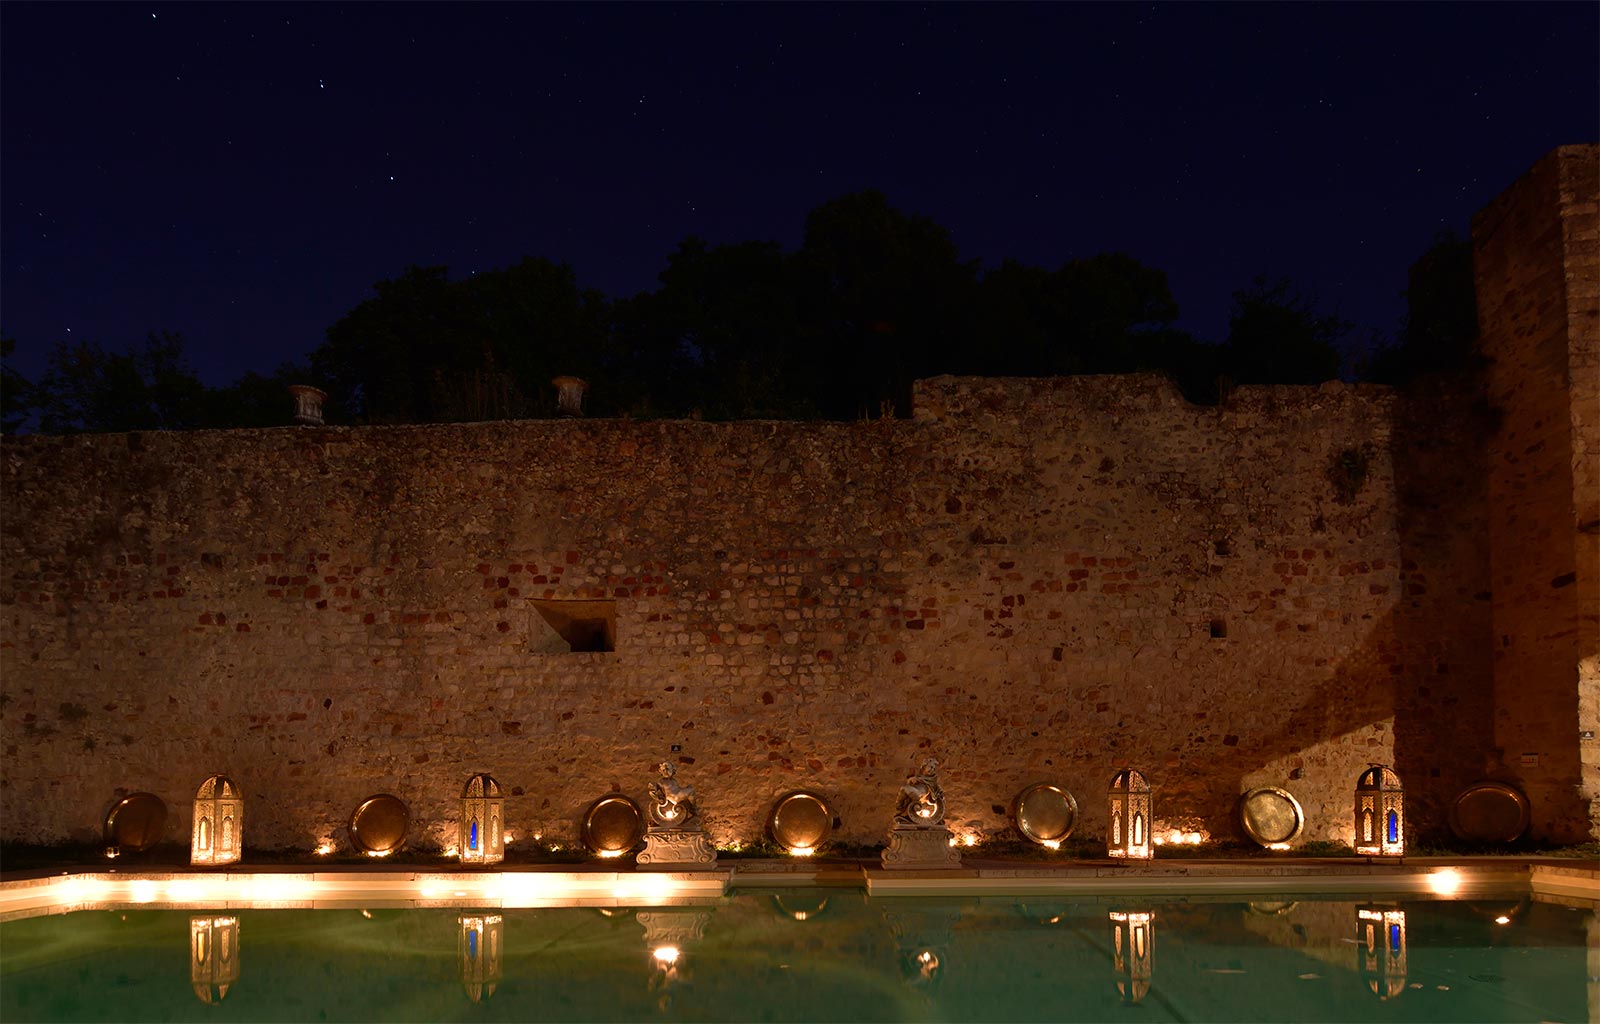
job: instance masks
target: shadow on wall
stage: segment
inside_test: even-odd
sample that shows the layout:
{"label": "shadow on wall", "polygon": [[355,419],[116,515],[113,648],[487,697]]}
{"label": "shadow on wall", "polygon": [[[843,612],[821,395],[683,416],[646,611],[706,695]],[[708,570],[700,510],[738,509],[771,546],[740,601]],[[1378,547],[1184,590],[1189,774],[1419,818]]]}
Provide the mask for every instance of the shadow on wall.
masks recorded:
{"label": "shadow on wall", "polygon": [[1396,768],[1407,790],[1408,818],[1425,832],[1444,829],[1449,802],[1468,784],[1486,778],[1512,782],[1495,747],[1492,610],[1489,553],[1487,444],[1483,442],[1494,429],[1494,414],[1483,399],[1481,383],[1467,376],[1420,383],[1399,407],[1393,437],[1403,591],[1397,603],[1394,622],[1399,658],[1396,664]]}

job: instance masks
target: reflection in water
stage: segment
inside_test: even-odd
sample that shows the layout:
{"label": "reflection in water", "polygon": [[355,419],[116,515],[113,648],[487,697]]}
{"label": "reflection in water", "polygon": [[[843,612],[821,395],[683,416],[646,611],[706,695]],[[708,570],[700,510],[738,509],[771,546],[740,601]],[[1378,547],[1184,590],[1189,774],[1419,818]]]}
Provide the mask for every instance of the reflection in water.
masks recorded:
{"label": "reflection in water", "polygon": [[914,989],[928,990],[938,986],[950,962],[949,951],[953,944],[953,930],[962,918],[961,905],[937,903],[923,906],[896,904],[893,909],[884,909],[883,916],[890,928],[895,944],[902,977],[906,984]]}
{"label": "reflection in water", "polygon": [[828,904],[828,897],[805,894],[789,896],[774,894],[771,899],[775,910],[782,916],[797,922],[803,922],[817,918],[823,913]]}
{"label": "reflection in water", "polygon": [[212,1004],[221,1002],[239,975],[239,922],[237,916],[191,915],[189,922],[190,948],[190,979],[195,994],[203,1003]]}
{"label": "reflection in water", "polygon": [[1148,992],[1151,980],[1153,949],[1153,911],[1113,911],[1108,914],[1113,933],[1113,956],[1117,989],[1126,1005],[1138,1004]]}
{"label": "reflection in water", "polygon": [[502,977],[503,943],[503,919],[501,913],[462,913],[458,918],[458,962],[461,980],[468,996],[474,1004],[492,996]]}
{"label": "reflection in water", "polygon": [[648,988],[656,997],[656,1010],[665,1013],[672,1008],[677,988],[691,980],[690,967],[684,953],[702,940],[713,911],[704,908],[691,910],[661,910],[639,911],[635,917],[645,930],[644,939],[651,969]]}
{"label": "reflection in water", "polygon": [[1357,908],[1358,970],[1372,992],[1386,1001],[1400,995],[1406,988],[1407,970],[1406,913],[1396,908],[1369,906]]}

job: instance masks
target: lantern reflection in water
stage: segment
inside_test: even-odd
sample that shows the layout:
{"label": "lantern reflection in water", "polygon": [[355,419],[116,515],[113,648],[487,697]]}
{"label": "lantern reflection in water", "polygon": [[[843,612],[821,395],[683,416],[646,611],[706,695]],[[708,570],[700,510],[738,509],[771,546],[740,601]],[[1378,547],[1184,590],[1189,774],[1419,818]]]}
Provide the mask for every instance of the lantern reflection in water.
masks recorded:
{"label": "lantern reflection in water", "polygon": [[503,947],[503,918],[499,913],[462,913],[458,918],[458,960],[462,984],[469,998],[476,1003],[492,995],[501,979]]}
{"label": "lantern reflection in water", "polygon": [[237,916],[192,915],[190,919],[190,978],[195,995],[204,1003],[211,1004],[220,1003],[239,976],[239,924]]}
{"label": "lantern reflection in water", "polygon": [[1398,908],[1364,906],[1357,909],[1358,970],[1372,992],[1385,1001],[1401,994],[1406,989],[1407,977],[1406,913]]}
{"label": "lantern reflection in water", "polygon": [[1153,912],[1112,911],[1108,915],[1113,933],[1113,958],[1117,989],[1126,1005],[1138,1004],[1148,992],[1151,982],[1153,950]]}

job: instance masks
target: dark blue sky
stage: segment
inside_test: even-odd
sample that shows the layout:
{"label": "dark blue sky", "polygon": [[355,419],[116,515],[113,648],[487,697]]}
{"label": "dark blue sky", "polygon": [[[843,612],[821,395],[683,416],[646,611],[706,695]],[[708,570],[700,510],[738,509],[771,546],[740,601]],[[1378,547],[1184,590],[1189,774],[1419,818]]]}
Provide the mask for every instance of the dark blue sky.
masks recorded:
{"label": "dark blue sky", "polygon": [[1260,273],[1285,276],[1364,329],[1395,330],[1408,265],[1443,227],[1466,232],[1470,216],[1554,145],[1600,138],[1600,4],[863,6],[80,4],[7,3],[0,11],[0,312],[30,374],[56,339],[88,339],[119,349],[160,328],[185,334],[193,363],[212,384],[305,355],[335,320],[408,264],[448,264],[458,276],[536,255],[571,262],[584,283],[619,296],[647,289],[680,238],[799,240],[805,213],[828,198],[869,187],[951,229],[963,255],[993,265],[1005,256],[1052,267],[1069,258],[1118,249],[1166,271],[1190,331],[1220,340],[1232,292]]}

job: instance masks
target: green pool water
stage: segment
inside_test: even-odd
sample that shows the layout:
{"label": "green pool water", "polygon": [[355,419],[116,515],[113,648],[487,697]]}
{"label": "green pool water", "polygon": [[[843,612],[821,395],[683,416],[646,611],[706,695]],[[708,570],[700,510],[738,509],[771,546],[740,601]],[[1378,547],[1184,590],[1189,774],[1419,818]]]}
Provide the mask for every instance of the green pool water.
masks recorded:
{"label": "green pool water", "polygon": [[711,905],[630,909],[211,911],[93,910],[0,924],[0,1021],[788,1021],[1587,1021],[1600,1006],[1594,911],[1516,897],[1494,900],[1371,900],[1269,897],[1237,902],[1007,898],[869,898],[854,889],[739,892]]}

